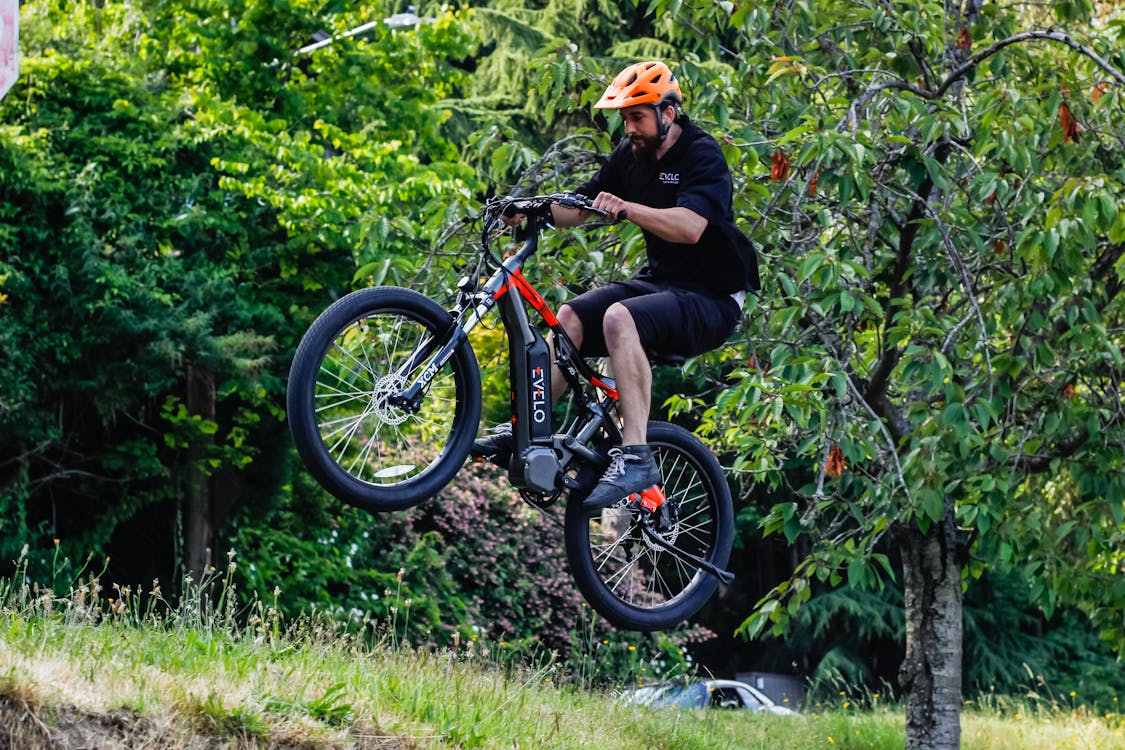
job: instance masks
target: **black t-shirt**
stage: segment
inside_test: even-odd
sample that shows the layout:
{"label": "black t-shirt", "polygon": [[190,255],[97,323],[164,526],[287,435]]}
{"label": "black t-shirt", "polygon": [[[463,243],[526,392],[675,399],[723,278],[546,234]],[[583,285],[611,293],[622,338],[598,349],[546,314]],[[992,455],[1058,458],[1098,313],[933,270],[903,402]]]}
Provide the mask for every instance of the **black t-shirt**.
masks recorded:
{"label": "black t-shirt", "polygon": [[604,190],[625,200],[657,208],[685,207],[706,219],[708,224],[699,242],[694,245],[669,242],[644,230],[648,262],[637,274],[637,278],[666,282],[689,289],[697,289],[726,294],[759,288],[756,252],[751,242],[734,224],[732,203],[733,189],[729,168],[717,142],[684,116],[680,121],[682,132],[667,153],[655,163],[637,159],[627,138],[621,141],[593,178],[578,188],[578,192],[592,198]]}

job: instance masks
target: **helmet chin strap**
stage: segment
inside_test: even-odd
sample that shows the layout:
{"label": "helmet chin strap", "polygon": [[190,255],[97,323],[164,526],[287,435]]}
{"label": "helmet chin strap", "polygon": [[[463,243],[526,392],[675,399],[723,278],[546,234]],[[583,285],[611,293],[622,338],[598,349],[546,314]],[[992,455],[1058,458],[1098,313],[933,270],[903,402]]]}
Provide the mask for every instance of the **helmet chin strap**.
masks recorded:
{"label": "helmet chin strap", "polygon": [[653,106],[657,118],[659,142],[664,143],[670,130],[671,123],[665,123],[662,116],[663,109],[669,105],[665,102]]}
{"label": "helmet chin strap", "polygon": [[672,107],[675,116],[677,108],[676,104],[672,101],[665,99],[653,106],[657,119],[659,143],[664,143],[669,133],[672,124],[674,124],[676,118],[674,116],[672,122],[666,124],[663,119],[662,113],[665,108]]}

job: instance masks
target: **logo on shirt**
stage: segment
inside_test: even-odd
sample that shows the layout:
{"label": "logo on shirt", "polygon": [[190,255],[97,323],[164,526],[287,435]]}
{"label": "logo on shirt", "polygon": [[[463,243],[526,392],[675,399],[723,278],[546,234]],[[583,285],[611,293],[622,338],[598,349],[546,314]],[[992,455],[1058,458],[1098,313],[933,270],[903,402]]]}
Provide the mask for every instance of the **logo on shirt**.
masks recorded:
{"label": "logo on shirt", "polygon": [[661,183],[675,185],[680,183],[680,177],[679,173],[665,172],[659,172],[658,177]]}

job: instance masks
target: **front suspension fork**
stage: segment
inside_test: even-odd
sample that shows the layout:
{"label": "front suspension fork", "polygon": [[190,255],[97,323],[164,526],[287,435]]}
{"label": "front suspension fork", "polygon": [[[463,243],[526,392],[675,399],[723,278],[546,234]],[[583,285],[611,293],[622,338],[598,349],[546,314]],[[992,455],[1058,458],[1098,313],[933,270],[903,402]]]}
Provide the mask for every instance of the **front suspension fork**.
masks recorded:
{"label": "front suspension fork", "polygon": [[[425,390],[440,370],[452,357],[457,349],[468,337],[465,329],[454,324],[449,332],[440,337],[435,337],[423,347],[417,351],[400,371],[403,376],[410,373],[426,362],[424,369],[409,387],[389,399],[391,404],[411,413],[416,413],[420,410]],[[443,338],[448,338],[446,342],[436,353],[431,356],[435,343]]]}

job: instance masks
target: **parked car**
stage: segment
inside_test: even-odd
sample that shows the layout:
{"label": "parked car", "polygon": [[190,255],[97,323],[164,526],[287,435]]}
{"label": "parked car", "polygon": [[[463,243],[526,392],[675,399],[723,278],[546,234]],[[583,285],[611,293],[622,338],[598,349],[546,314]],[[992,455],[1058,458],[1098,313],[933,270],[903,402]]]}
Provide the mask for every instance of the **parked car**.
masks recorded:
{"label": "parked car", "polygon": [[674,683],[643,687],[627,695],[626,701],[656,708],[672,707],[685,708],[718,708],[743,709],[758,712],[767,712],[780,715],[800,715],[795,710],[776,704],[759,690],[743,682],[721,679]]}

